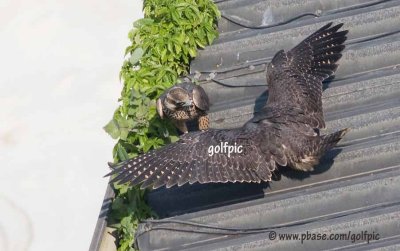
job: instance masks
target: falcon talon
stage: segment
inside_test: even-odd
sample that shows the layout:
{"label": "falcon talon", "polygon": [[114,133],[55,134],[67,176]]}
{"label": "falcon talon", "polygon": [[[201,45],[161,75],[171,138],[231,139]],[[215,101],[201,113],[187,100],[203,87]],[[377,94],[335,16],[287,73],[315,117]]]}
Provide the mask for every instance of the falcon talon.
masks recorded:
{"label": "falcon talon", "polygon": [[[335,25],[328,23],[305,39],[292,49],[286,52],[282,50],[277,52],[267,67],[268,101],[264,107],[240,128],[230,129],[210,129],[186,133],[180,137],[178,141],[115,165],[109,175],[115,175],[110,182],[127,183],[134,185],[141,184],[141,188],[151,187],[155,189],[164,186],[168,188],[177,185],[198,183],[254,182],[271,181],[274,172],[281,166],[287,166],[297,170],[310,172],[319,162],[320,158],[343,138],[349,129],[343,129],[329,135],[320,135],[320,129],[325,128],[322,103],[322,82],[335,73],[345,45],[347,30],[339,31],[343,24]],[[168,89],[157,102],[157,110],[161,117],[165,116],[174,120],[181,130],[187,132],[185,121],[197,118],[208,127],[207,113],[209,105],[208,99],[203,89],[193,84],[183,83]],[[211,156],[207,150],[209,146],[216,146],[222,143],[227,147],[235,144],[242,146],[243,153],[229,156],[225,153],[213,151]]]}

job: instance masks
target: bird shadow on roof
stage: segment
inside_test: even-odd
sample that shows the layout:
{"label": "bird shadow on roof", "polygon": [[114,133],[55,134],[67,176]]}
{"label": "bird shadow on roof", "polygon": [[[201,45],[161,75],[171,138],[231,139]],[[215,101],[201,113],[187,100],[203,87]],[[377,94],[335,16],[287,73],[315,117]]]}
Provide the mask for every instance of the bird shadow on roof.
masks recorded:
{"label": "bird shadow on roof", "polygon": [[332,81],[333,82],[335,79],[335,75],[333,75],[329,77],[323,81],[322,86],[322,90],[324,91],[329,88],[329,87]]}
{"label": "bird shadow on roof", "polygon": [[173,187],[168,189],[164,187],[150,192],[147,196],[147,201],[160,218],[168,217],[224,206],[252,200],[259,198],[263,198],[265,194],[265,190],[269,186],[267,182],[263,182],[259,184],[255,183],[217,183],[184,185],[181,187]]}
{"label": "bird shadow on roof", "polygon": [[253,113],[256,113],[260,111],[266,104],[268,96],[268,91],[266,90],[263,92],[256,98],[254,108]]}
{"label": "bird shadow on roof", "polygon": [[335,148],[326,153],[321,159],[319,164],[318,165],[314,167],[314,170],[309,172],[297,171],[287,167],[282,167],[278,169],[278,170],[274,172],[275,176],[273,179],[275,181],[279,181],[282,175],[289,179],[296,180],[304,180],[314,175],[317,175],[325,172],[329,170],[332,166],[335,158],[342,150],[343,149]]}

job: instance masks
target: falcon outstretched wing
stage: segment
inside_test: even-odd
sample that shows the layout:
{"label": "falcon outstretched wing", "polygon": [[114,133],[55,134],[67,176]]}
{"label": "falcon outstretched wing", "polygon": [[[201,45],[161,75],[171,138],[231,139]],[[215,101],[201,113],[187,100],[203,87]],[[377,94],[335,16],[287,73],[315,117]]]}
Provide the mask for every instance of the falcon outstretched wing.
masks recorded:
{"label": "falcon outstretched wing", "polygon": [[[271,180],[272,173],[278,163],[282,165],[286,165],[286,159],[282,149],[277,142],[279,141],[273,130],[269,132],[265,131],[266,135],[262,136],[271,143],[260,146],[260,130],[252,124],[249,124],[249,126],[237,129],[229,130],[220,130],[212,129],[202,132],[192,132],[181,136],[180,140],[156,150],[150,151],[135,158],[110,166],[113,170],[108,175],[117,174],[112,181],[122,183],[130,182],[131,185],[136,185],[142,183],[142,188],[150,187],[157,188],[164,185],[170,187],[177,184],[179,186],[189,182],[191,184],[197,182],[201,183],[218,182],[258,182]],[[210,146],[221,146],[221,142],[227,142],[227,146],[242,146],[241,153],[231,153],[229,157],[227,152],[221,153],[214,153],[211,157],[209,150]]]}
{"label": "falcon outstretched wing", "polygon": [[338,67],[337,62],[341,57],[341,53],[345,47],[343,44],[346,39],[347,30],[343,31],[338,31],[344,24],[333,25],[329,23],[308,37],[295,47],[288,52],[282,50],[276,53],[273,59],[267,68],[267,76],[268,90],[269,94],[266,108],[277,107],[282,109],[295,107],[300,109],[310,120],[310,126],[313,128],[324,128],[325,125],[322,108],[322,81],[332,75]]}

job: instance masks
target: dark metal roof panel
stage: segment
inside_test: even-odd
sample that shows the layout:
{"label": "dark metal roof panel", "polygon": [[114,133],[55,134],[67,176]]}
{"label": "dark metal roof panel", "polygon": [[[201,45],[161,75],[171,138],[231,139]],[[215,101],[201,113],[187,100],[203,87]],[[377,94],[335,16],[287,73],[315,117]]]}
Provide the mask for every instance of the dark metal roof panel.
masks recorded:
{"label": "dark metal roof panel", "polygon": [[[219,28],[221,33],[220,39],[216,43],[226,41],[224,37],[229,37],[230,34],[241,34],[237,32],[244,29],[235,23],[240,23],[247,26],[259,27],[260,26],[269,26],[273,28],[280,24],[285,23],[296,24],[290,21],[294,18],[298,18],[295,20],[305,20],[312,15],[304,16],[306,14],[315,14],[322,17],[332,15],[336,13],[353,10],[353,13],[359,11],[364,8],[371,7],[378,5],[382,6],[383,1],[359,0],[338,0],[334,1],[330,0],[288,0],[284,1],[280,0],[233,0],[229,1],[220,1],[219,8],[223,16],[229,17],[230,21],[226,19],[222,19],[219,24]],[[280,29],[281,27],[275,28]]]}
{"label": "dark metal roof panel", "polygon": [[305,20],[297,21],[281,26],[258,30],[247,29],[226,35],[226,37],[222,34],[220,39],[224,39],[224,41],[215,43],[199,53],[196,59],[192,62],[191,71],[198,71],[202,72],[213,71],[219,72],[225,70],[229,70],[236,66],[241,66],[255,61],[264,60],[268,60],[277,52],[277,48],[291,48],[320,27],[327,22],[345,22],[344,29],[350,29],[351,31],[348,35],[348,39],[347,43],[388,33],[397,31],[400,24],[399,16],[400,12],[400,7],[398,1],[390,1],[383,4],[326,16],[319,18],[309,18]]}
{"label": "dark metal roof panel", "polygon": [[[264,198],[184,215],[177,217],[182,220],[187,220],[227,227],[245,227],[254,228],[279,224],[298,224],[304,221],[312,219],[312,222],[302,225],[276,229],[276,233],[304,233],[308,231],[312,233],[347,233],[351,230],[354,234],[366,231],[379,233],[384,241],[395,239],[400,243],[400,192],[400,171],[397,167],[385,172],[357,178],[353,178],[312,187],[302,190],[297,190],[280,194],[270,194]],[[153,230],[148,238],[147,246],[149,250],[162,250],[167,247],[173,250],[190,248],[194,250],[212,250],[224,247],[230,247],[236,250],[293,250],[296,246],[296,250],[319,250],[337,247],[344,247],[350,245],[350,241],[305,242],[299,247],[299,241],[289,241],[269,240],[268,233],[240,236],[215,235]],[[152,227],[164,227],[175,228],[175,224],[156,224]],[[328,215],[331,219],[325,219]]]}
{"label": "dark metal roof panel", "polygon": [[323,103],[328,133],[348,126],[352,129],[338,147],[327,154],[320,165],[312,173],[302,173],[283,169],[277,181],[261,184],[198,184],[155,190],[148,194],[148,201],[161,218],[192,221],[224,227],[251,228],[271,226],[278,224],[293,224],[285,228],[278,228],[275,232],[288,233],[321,232],[328,233],[359,232],[363,230],[379,232],[382,238],[369,244],[349,241],[310,241],[302,244],[298,241],[270,241],[267,233],[234,236],[178,232],[170,230],[148,230],[155,227],[183,227],[173,224],[157,223],[140,225],[142,233],[138,239],[139,247],[144,250],[307,250],[341,249],[362,250],[370,249],[383,250],[397,250],[400,246],[400,65],[400,1],[290,0],[286,1],[270,0],[233,0],[218,2],[220,10],[231,19],[247,26],[275,25],[307,12],[319,12],[323,15],[318,18],[303,17],[294,21],[264,29],[246,29],[222,19],[220,23],[221,36],[214,45],[205,48],[191,64],[191,73],[201,72],[200,80],[211,100],[211,126],[215,128],[239,127],[264,105],[268,97],[264,68],[278,49],[289,49],[327,22],[345,22],[344,28],[350,30],[345,51],[335,78],[324,82]]}

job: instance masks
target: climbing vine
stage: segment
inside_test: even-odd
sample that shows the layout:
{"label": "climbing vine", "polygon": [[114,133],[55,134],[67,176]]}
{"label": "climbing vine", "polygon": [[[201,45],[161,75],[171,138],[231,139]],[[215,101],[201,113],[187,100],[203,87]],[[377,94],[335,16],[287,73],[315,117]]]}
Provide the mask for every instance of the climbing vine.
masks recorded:
{"label": "climbing vine", "polygon": [[[218,35],[216,23],[220,14],[215,4],[210,0],[145,0],[143,4],[144,17],[133,24],[133,28],[128,34],[131,44],[127,47],[125,53],[126,57],[119,75],[123,83],[119,106],[114,113],[113,118],[104,128],[117,142],[113,150],[114,162],[120,162],[177,140],[178,138],[176,129],[167,121],[160,119],[156,113],[155,101],[164,90],[177,83],[178,77],[188,73],[190,60],[196,56],[198,48],[203,48],[207,45],[211,44]],[[145,201],[145,192],[137,187],[129,187],[125,185],[113,184],[116,196],[112,204],[109,219],[111,226],[115,227],[118,235],[119,244],[118,251],[133,250],[134,235],[139,221],[155,215]]]}

